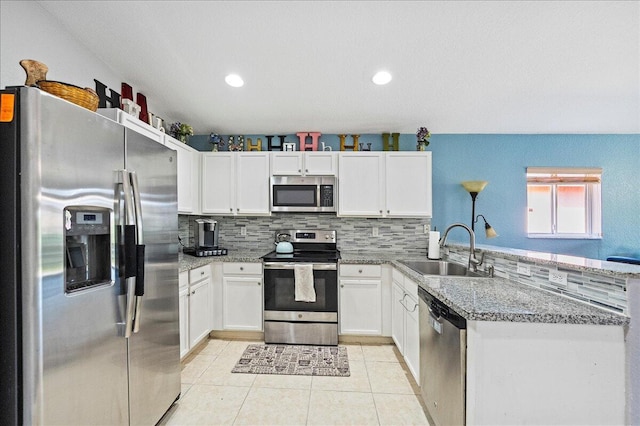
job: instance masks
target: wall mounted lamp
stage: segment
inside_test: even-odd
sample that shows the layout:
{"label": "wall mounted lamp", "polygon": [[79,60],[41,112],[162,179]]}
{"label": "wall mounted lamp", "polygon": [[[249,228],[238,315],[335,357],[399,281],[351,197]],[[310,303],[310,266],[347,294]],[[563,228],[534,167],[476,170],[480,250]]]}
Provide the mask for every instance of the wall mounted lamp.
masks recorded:
{"label": "wall mounted lamp", "polygon": [[475,218],[474,223],[478,221],[478,218],[482,217],[483,221],[484,221],[485,233],[486,238],[493,238],[498,236],[497,232],[494,229],[486,220],[486,218],[481,214],[480,214]]}

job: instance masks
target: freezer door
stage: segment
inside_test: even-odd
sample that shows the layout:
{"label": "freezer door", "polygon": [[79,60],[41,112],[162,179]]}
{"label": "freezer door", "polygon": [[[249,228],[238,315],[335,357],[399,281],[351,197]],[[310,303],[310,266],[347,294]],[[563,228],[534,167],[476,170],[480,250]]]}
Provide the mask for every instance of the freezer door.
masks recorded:
{"label": "freezer door", "polygon": [[142,215],[142,239],[145,246],[144,292],[135,321],[138,331],[133,333],[129,339],[130,403],[131,425],[156,424],[180,394],[180,369],[178,298],[178,230],[176,167],[177,157],[175,152],[126,128],[126,168],[137,175],[139,198]]}
{"label": "freezer door", "polygon": [[[20,257],[22,300],[23,424],[126,424],[128,420],[126,339],[122,335],[121,289],[117,278],[114,215],[114,171],[124,167],[124,127],[85,109],[33,88],[23,88],[21,102],[21,190],[19,206],[22,224]],[[65,284],[70,262],[64,243],[68,222],[68,207],[89,206],[100,210],[109,224],[106,263],[106,279],[84,290],[69,291]],[[75,252],[75,266],[91,261]]]}

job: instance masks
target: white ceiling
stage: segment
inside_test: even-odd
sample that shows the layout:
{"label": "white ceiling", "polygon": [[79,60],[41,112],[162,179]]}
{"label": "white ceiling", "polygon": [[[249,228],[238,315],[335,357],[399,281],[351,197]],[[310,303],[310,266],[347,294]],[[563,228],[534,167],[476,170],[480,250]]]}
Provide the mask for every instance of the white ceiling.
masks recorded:
{"label": "white ceiling", "polygon": [[[276,134],[312,131],[343,133],[415,132],[418,126],[426,126],[434,133],[640,133],[640,2],[636,1],[417,1],[89,1],[40,1],[41,5],[129,84],[165,108],[171,118],[192,124],[197,135],[214,131],[224,134]],[[372,74],[381,68],[393,73],[393,81],[384,87],[371,84]],[[228,87],[223,78],[230,72],[241,74],[246,84],[240,89]]]}

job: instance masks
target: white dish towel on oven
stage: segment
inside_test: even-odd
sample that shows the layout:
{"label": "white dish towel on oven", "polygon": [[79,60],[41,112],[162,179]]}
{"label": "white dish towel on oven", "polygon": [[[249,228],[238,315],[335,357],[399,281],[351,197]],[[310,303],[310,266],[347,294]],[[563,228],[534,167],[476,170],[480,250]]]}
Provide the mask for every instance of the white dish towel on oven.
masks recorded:
{"label": "white dish towel on oven", "polygon": [[296,264],[294,267],[295,293],[295,302],[316,302],[316,295],[314,287],[313,268],[313,264]]}

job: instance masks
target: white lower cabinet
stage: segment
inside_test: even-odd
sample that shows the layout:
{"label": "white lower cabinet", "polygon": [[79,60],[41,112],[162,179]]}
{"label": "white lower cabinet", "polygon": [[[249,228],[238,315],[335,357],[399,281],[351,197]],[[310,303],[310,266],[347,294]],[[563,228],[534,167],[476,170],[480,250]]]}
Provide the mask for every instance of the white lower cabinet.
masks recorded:
{"label": "white lower cabinet", "polygon": [[179,307],[180,341],[180,357],[183,358],[189,351],[190,346],[189,343],[189,297],[188,271],[184,271],[179,273]]}
{"label": "white lower cabinet", "polygon": [[194,285],[190,285],[189,304],[189,342],[191,349],[203,339],[207,336],[210,330],[210,315],[211,311],[210,304],[210,279],[198,282]]}
{"label": "white lower cabinet", "polygon": [[361,335],[373,335],[378,336],[382,335],[382,278],[380,265],[359,265],[350,264],[340,265],[339,274],[339,316],[340,334]]}
{"label": "white lower cabinet", "polygon": [[263,331],[263,325],[262,313],[263,313],[262,263],[242,263],[231,262],[223,264],[222,291],[223,302],[222,310],[223,314],[222,327],[225,330],[250,331]]}
{"label": "white lower cabinet", "polygon": [[402,355],[417,384],[420,382],[420,346],[419,323],[419,308],[417,290],[417,283],[406,277],[401,273],[394,269],[392,273],[393,301],[392,299],[392,337],[398,349]]}
{"label": "white lower cabinet", "polygon": [[179,273],[179,308],[180,330],[180,353],[182,358],[201,341],[206,338],[211,330],[211,316],[212,312],[211,301],[211,268],[209,264],[205,266]]}

